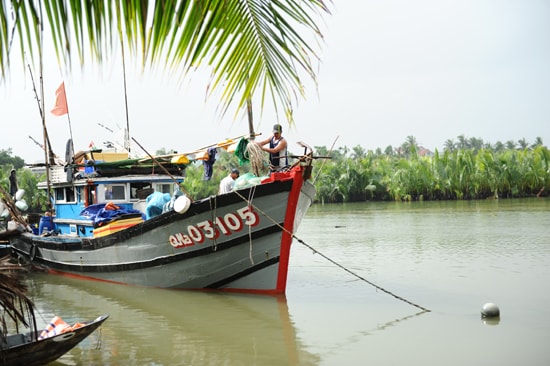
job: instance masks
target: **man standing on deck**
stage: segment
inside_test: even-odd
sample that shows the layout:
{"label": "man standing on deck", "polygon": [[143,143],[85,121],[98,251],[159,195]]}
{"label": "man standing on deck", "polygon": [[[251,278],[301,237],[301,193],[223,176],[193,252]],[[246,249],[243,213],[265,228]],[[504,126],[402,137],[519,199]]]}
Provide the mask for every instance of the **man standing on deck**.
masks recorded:
{"label": "man standing on deck", "polygon": [[[282,126],[279,124],[275,124],[273,127],[273,136],[263,141],[258,142],[258,144],[262,150],[269,153],[270,167],[271,172],[281,171],[286,167],[288,167],[287,146],[287,142],[282,136]],[[269,143],[269,147],[265,147],[263,146]]]}
{"label": "man standing on deck", "polygon": [[219,189],[219,193],[217,194],[223,194],[231,192],[234,189],[235,181],[240,175],[240,171],[236,169],[232,169],[230,173],[230,174],[220,181]]}

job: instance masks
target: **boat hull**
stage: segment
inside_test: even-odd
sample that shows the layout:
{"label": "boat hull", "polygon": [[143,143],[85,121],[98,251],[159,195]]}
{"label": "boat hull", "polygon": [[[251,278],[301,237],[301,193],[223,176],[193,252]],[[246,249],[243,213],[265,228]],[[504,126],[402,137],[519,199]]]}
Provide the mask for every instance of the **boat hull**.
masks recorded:
{"label": "boat hull", "polygon": [[7,345],[0,344],[0,362],[4,365],[25,365],[29,366],[38,365],[45,365],[58,359],[73,348],[98,328],[108,317],[108,315],[103,315],[92,321],[88,322],[83,326],[74,330],[51,337],[36,341],[33,333],[9,335],[7,339]]}
{"label": "boat hull", "polygon": [[315,191],[312,184],[303,180],[299,171],[250,188],[193,202],[185,213],[169,212],[120,231],[100,237],[88,238],[66,235],[41,236],[27,233],[12,238],[11,243],[14,252],[21,258],[29,259],[33,264],[44,267],[51,272],[131,285],[187,289],[213,289],[246,292],[285,293],[290,249],[293,235],[314,198]]}

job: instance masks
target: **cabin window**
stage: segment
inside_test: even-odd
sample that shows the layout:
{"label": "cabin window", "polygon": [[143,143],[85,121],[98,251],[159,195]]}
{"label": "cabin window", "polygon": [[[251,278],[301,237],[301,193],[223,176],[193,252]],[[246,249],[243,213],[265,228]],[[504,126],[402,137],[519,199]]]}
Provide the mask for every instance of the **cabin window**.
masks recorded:
{"label": "cabin window", "polygon": [[146,199],[147,196],[154,192],[154,188],[153,190],[152,185],[150,182],[133,182],[131,183],[130,184],[130,198],[133,199],[138,199],[142,200]]}
{"label": "cabin window", "polygon": [[65,200],[68,202],[75,202],[75,193],[73,187],[66,187],[65,190]]}
{"label": "cabin window", "polygon": [[85,205],[86,207],[90,205],[95,204],[97,203],[96,190],[97,186],[95,185],[87,185],[84,189],[84,195]]}
{"label": "cabin window", "polygon": [[62,188],[56,188],[55,191],[55,196],[56,202],[65,201],[64,189]]}
{"label": "cabin window", "polygon": [[156,186],[158,192],[172,194],[173,190],[172,189],[173,185],[171,184],[157,184]]}
{"label": "cabin window", "polygon": [[103,187],[105,187],[105,200],[124,200],[126,199],[125,194],[125,185],[121,184],[107,184]]}
{"label": "cabin window", "polygon": [[64,203],[75,202],[75,195],[74,188],[72,187],[64,187],[60,188],[56,188],[54,191],[55,197],[56,202]]}
{"label": "cabin window", "polygon": [[83,187],[77,187],[76,190],[76,202],[83,202]]}

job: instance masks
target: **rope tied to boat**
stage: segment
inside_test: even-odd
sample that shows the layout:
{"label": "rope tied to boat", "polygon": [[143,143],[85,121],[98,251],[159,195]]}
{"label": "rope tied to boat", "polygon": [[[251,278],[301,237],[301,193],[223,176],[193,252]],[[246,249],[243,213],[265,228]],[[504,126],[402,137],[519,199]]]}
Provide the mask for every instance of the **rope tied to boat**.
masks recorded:
{"label": "rope tied to boat", "polygon": [[[249,246],[249,258],[252,265],[254,265],[253,252],[252,228],[249,224],[248,225]],[[254,207],[252,203],[252,201],[254,197],[256,189],[256,186],[253,186],[249,191],[249,195],[247,200],[246,201],[249,208]]]}
{"label": "rope tied to boat", "polygon": [[319,255],[328,261],[352,275],[361,280],[381,291],[397,299],[415,307],[420,309],[425,312],[429,312],[432,311],[424,307],[406,299],[376,284],[351,270],[325,255],[314,248],[310,245],[306,243],[301,239],[297,237],[294,233],[288,230],[277,222],[265,212],[250,202],[242,195],[237,191],[234,192],[250,205],[282,230],[288,233],[292,238],[297,240],[301,244],[310,249],[315,254]]}
{"label": "rope tied to boat", "polygon": [[324,254],[315,249],[294,235],[293,234],[293,238],[294,238],[303,245],[312,250],[314,254],[318,254],[330,262],[347,272],[361,280],[376,288],[377,289],[390,295],[397,299],[409,304],[422,310],[426,312],[430,312],[430,310],[417,304],[410,301],[402,297],[397,295],[390,291],[368,280],[362,276],[354,272],[342,265],[333,260]]}
{"label": "rope tied to boat", "polygon": [[[211,217],[211,222],[215,222],[217,215],[217,196],[211,196],[209,200]],[[213,251],[217,251],[217,240],[214,236],[212,245]]]}

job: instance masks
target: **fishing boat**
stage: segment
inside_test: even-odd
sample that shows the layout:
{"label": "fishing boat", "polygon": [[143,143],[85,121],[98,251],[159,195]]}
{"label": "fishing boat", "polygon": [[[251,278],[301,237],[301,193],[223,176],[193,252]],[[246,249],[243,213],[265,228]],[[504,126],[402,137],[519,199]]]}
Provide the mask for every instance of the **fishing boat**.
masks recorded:
{"label": "fishing boat", "polygon": [[34,332],[22,333],[7,335],[5,339],[0,340],[0,364],[5,365],[45,365],[56,360],[68,352],[95,331],[110,316],[106,315],[102,315],[95,319],[90,321],[76,323],[72,325],[65,324],[59,317],[54,317],[57,326],[64,325],[63,330],[56,334],[54,324],[51,325],[51,330],[45,330],[40,333]]}
{"label": "fishing boat", "polygon": [[41,217],[39,227],[10,238],[13,253],[21,260],[28,260],[34,265],[45,268],[48,272],[122,284],[175,289],[207,289],[267,294],[285,294],[291,244],[301,221],[314,198],[315,192],[311,179],[313,157],[311,148],[303,143],[304,151],[287,169],[262,176],[249,176],[246,182],[236,182],[236,189],[231,192],[194,200],[184,192],[186,166],[199,155],[176,154],[129,159],[128,153],[92,150],[75,154],[71,164],[49,166],[49,181],[41,183],[37,188],[51,190],[53,211]]}

